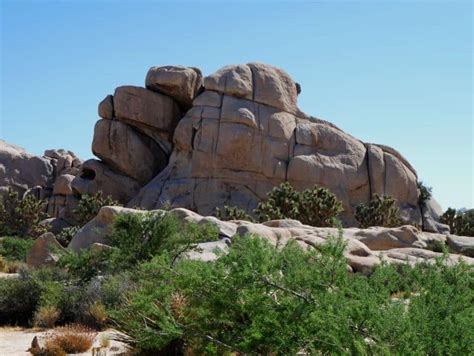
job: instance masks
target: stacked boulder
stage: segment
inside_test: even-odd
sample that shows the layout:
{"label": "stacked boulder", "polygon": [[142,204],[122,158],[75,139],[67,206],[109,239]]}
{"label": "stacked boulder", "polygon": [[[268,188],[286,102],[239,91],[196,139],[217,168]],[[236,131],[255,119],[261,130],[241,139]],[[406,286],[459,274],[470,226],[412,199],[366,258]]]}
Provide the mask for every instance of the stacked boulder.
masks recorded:
{"label": "stacked boulder", "polygon": [[92,194],[101,191],[123,204],[131,200],[145,184],[157,175],[166,167],[173,148],[172,140],[174,131],[182,115],[182,110],[186,110],[191,104],[202,83],[202,76],[199,70],[182,67],[160,67],[151,69],[147,78],[147,88],[128,86],[117,87],[113,96],[109,94],[99,105],[99,115],[101,119],[96,123],[92,148],[93,153],[102,160],[89,160],[85,162],[79,175],[73,182],[73,190],[79,194]]}
{"label": "stacked boulder", "polygon": [[72,152],[61,149],[55,150],[46,150],[42,157],[35,156],[28,153],[22,148],[9,144],[4,141],[0,140],[0,199],[11,189],[16,192],[21,196],[27,194],[46,201],[45,210],[50,217],[57,218],[63,215],[67,210],[71,210],[76,203],[78,198],[73,195],[71,184],[75,177],[79,172],[83,162]]}

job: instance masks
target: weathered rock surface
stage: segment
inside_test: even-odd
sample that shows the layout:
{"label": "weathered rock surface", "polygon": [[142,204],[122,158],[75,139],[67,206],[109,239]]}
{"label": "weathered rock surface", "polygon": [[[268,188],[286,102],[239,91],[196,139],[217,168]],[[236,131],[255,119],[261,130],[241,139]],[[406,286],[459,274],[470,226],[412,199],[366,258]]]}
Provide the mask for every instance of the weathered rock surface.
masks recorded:
{"label": "weathered rock surface", "polygon": [[180,66],[162,66],[160,67],[153,67],[148,71],[145,82],[146,88],[166,95],[174,99],[183,109],[187,110],[192,106],[192,102],[196,96],[203,84],[202,74],[200,70],[195,68]]}
{"label": "weathered rock surface", "polygon": [[464,255],[474,257],[474,237],[459,236],[453,235],[448,235],[446,239],[447,239],[447,243],[451,251],[455,253]]}
{"label": "weathered rock surface", "polygon": [[58,261],[61,254],[65,252],[65,250],[59,243],[55,238],[54,234],[48,232],[42,235],[36,239],[32,247],[28,253],[26,259],[28,266],[33,267],[37,267],[45,265],[54,265]]}
{"label": "weathered rock surface", "polygon": [[79,195],[93,195],[101,191],[106,196],[110,196],[115,200],[122,204],[125,204],[133,198],[138,192],[141,187],[139,182],[110,168],[108,165],[103,162],[92,159],[84,162],[79,173],[75,178],[71,184],[71,186],[74,192]]}
{"label": "weathered rock surface", "polygon": [[116,120],[103,120],[97,122],[95,128],[92,149],[95,155],[101,158],[107,165],[116,170],[143,184],[150,180],[166,166],[167,158],[165,154],[153,140],[137,131],[128,125]]}
{"label": "weathered rock surface", "polygon": [[[364,229],[350,228],[341,230],[334,228],[319,228],[306,225],[294,220],[275,220],[260,224],[237,220],[231,221],[221,221],[212,216],[206,217],[186,209],[177,208],[167,212],[184,221],[200,224],[214,224],[219,231],[220,240],[197,244],[196,249],[187,253],[187,258],[209,261],[216,259],[221,254],[226,252],[234,237],[253,235],[265,239],[275,246],[283,246],[291,241],[295,241],[304,248],[312,249],[327,243],[328,238],[341,236],[346,244],[344,255],[347,259],[350,270],[354,272],[369,273],[384,260],[390,263],[408,263],[412,265],[419,262],[433,261],[442,254],[430,250],[438,247],[434,242],[445,243],[446,239],[444,235],[422,232],[411,226],[404,226],[397,228],[374,228]],[[102,244],[107,243],[107,236],[111,233],[113,218],[121,213],[132,214],[143,214],[144,210],[137,210],[118,207],[105,207],[100,210],[99,214],[78,232],[73,239],[68,247],[74,250],[87,249],[98,243]],[[448,265],[456,263],[462,258],[466,263],[474,265],[474,258],[449,253],[447,260]],[[472,257],[472,245],[470,249],[459,249],[459,253]],[[154,210],[154,214],[167,214],[162,210]],[[447,238],[462,239],[462,237],[449,236]]]}
{"label": "weathered rock surface", "polygon": [[216,207],[227,205],[236,206],[251,211],[275,185],[287,180],[298,189],[305,189],[316,184],[331,189],[343,203],[344,211],[341,217],[346,226],[355,226],[354,207],[369,200],[372,194],[390,195],[396,199],[401,209],[404,220],[421,226],[421,212],[418,206],[417,176],[415,170],[397,151],[383,145],[365,144],[325,121],[308,117],[297,108],[297,86],[287,73],[280,69],[267,65],[251,63],[225,67],[204,79],[205,90],[195,98],[192,107],[179,122],[174,134],[174,148],[167,167],[141,190],[137,197],[131,201],[130,206],[139,206],[149,209],[157,209],[166,201],[176,207],[188,208],[201,214],[213,214]]}

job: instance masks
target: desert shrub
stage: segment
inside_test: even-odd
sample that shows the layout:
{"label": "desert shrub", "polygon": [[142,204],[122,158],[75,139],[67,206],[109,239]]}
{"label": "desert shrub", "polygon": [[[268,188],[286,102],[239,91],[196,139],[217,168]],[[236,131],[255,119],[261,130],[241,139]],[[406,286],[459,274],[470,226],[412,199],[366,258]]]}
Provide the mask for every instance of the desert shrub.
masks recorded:
{"label": "desert shrub", "polygon": [[10,189],[2,202],[0,202],[0,236],[4,235],[25,237],[29,236],[36,237],[47,231],[46,228],[40,224],[41,220],[45,219],[44,206],[45,202],[37,199],[31,195],[27,195],[22,198],[20,198],[18,193]]}
{"label": "desert shrub", "polygon": [[78,279],[82,282],[88,282],[94,277],[100,274],[105,274],[110,264],[109,259],[109,251],[82,250],[77,253],[72,251],[61,256],[58,265],[65,268],[73,277]]}
{"label": "desert shrub", "polygon": [[79,231],[80,227],[78,226],[70,226],[72,227],[67,227],[61,230],[61,231],[57,236],[56,234],[56,239],[63,247],[67,247],[76,233]]}
{"label": "desert shrub", "polygon": [[[0,263],[0,271],[4,272],[5,273],[17,273],[21,270],[27,267],[26,263],[19,261],[13,260],[1,260]],[[2,258],[0,255],[0,259]]]}
{"label": "desert shrub", "polygon": [[40,294],[40,285],[25,271],[21,271],[19,278],[0,279],[0,324],[17,324],[26,325],[31,320],[39,302]]}
{"label": "desert shrub", "polygon": [[132,276],[130,272],[125,271],[118,274],[105,276],[102,280],[99,289],[100,296],[99,298],[106,307],[107,308],[113,308],[121,303],[126,292],[134,287],[134,282],[132,282]]}
{"label": "desert shrub", "polygon": [[277,219],[295,219],[300,221],[304,224],[323,227],[328,226],[337,226],[337,215],[343,210],[341,202],[328,189],[315,186],[300,192],[296,191],[289,182],[284,182],[269,192],[266,199],[259,203],[254,213],[258,221],[262,222]]}
{"label": "desert shrub", "polygon": [[421,181],[417,181],[417,186],[419,191],[418,204],[421,208],[424,208],[432,196],[432,187],[430,187],[426,185]]}
{"label": "desert shrub", "polygon": [[82,195],[77,207],[74,211],[75,216],[79,225],[81,226],[84,225],[95,217],[103,206],[116,205],[120,205],[117,201],[113,200],[111,196],[104,196],[102,192],[100,191],[93,195]]}
{"label": "desert shrub", "polygon": [[5,259],[10,260],[25,261],[27,254],[31,248],[34,243],[34,240],[8,236],[9,237],[3,237],[0,241],[0,255],[4,257]]}
{"label": "desert shrub", "polygon": [[81,325],[68,325],[64,327],[57,328],[50,334],[46,335],[46,343],[57,346],[67,354],[83,353],[89,350],[92,346],[97,333],[91,329]]}
{"label": "desert shrub", "polygon": [[224,206],[223,210],[219,209],[221,208],[216,208],[216,212],[215,214],[217,218],[224,221],[235,220],[239,220],[254,221],[254,220],[245,210],[235,207],[228,206]]}
{"label": "desert shrub", "polygon": [[55,325],[59,318],[61,313],[56,307],[51,305],[52,306],[43,306],[38,309],[35,313],[33,322],[36,327],[47,328],[51,328]]}
{"label": "desert shrub", "polygon": [[244,354],[296,354],[301,351],[310,354],[470,354],[474,353],[472,323],[474,319],[474,269],[462,263],[451,267],[441,260],[433,264],[423,264],[415,267],[382,265],[370,276],[347,273],[346,262],[343,256],[344,245],[340,239],[332,239],[318,250],[305,251],[293,243],[279,249],[260,239],[247,236],[235,239],[229,250],[229,254],[213,262],[181,260],[170,266],[169,256],[160,255],[141,265],[137,274],[138,286],[126,294],[123,304],[111,313],[119,330],[125,333],[138,352],[147,352],[151,354],[181,352],[186,348],[198,354],[230,354],[234,352]]}
{"label": "desert shrub", "polygon": [[107,314],[106,309],[103,303],[99,301],[95,301],[97,302],[92,303],[88,306],[87,311],[85,317],[85,323],[89,326],[99,330],[103,329],[106,325],[108,317]]}
{"label": "desert shrub", "polygon": [[447,224],[450,228],[450,233],[462,236],[474,236],[474,209],[462,210],[457,210],[452,208],[448,208],[440,217],[440,222]]}
{"label": "desert shrub", "polygon": [[198,242],[218,240],[218,231],[216,227],[210,224],[200,225],[184,222],[173,215],[168,213],[161,214],[147,213],[143,214],[121,214],[117,216],[114,222],[113,232],[109,237],[109,241],[114,248],[111,253],[109,260],[115,269],[122,270],[132,267],[141,262],[149,260],[154,256],[161,253],[166,253],[172,255],[175,261]]}
{"label": "desert shrub", "polygon": [[371,200],[366,204],[361,204],[356,207],[355,217],[361,228],[366,228],[372,226],[395,227],[401,225],[400,213],[395,200],[389,196],[381,196],[374,194]]}
{"label": "desert shrub", "polygon": [[36,345],[35,347],[31,347],[28,351],[34,356],[65,356],[67,355],[65,351],[58,345],[54,344],[51,340],[47,340],[42,348],[40,345]]}

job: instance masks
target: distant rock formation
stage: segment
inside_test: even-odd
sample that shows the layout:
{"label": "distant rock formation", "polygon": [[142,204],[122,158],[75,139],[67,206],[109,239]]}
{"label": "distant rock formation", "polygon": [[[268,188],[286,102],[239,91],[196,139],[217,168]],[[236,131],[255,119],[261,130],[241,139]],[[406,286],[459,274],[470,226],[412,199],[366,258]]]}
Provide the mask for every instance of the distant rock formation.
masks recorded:
{"label": "distant rock formation", "polygon": [[[152,67],[147,74],[144,88],[132,86],[118,87],[113,95],[108,95],[99,105],[98,111],[101,118],[95,125],[92,151],[100,160],[88,160],[81,165],[71,163],[70,168],[79,168],[81,172],[59,177],[51,173],[53,166],[49,157],[30,159],[36,175],[9,173],[0,174],[0,185],[6,186],[5,179],[28,188],[39,185],[52,191],[49,197],[53,216],[59,216],[56,206],[74,206],[73,201],[83,194],[91,194],[101,191],[128,206],[156,209],[164,204],[190,209],[204,215],[213,214],[216,208],[226,205],[235,206],[251,211],[275,185],[288,180],[298,191],[316,185],[329,188],[343,203],[344,211],[341,216],[344,226],[355,226],[354,210],[358,204],[368,202],[373,193],[392,196],[398,202],[404,222],[422,226],[431,231],[444,230],[436,221],[439,213],[433,200],[432,207],[422,213],[418,204],[417,173],[408,161],[392,148],[382,145],[365,143],[349,135],[329,122],[306,115],[297,108],[297,96],[301,89],[284,70],[265,64],[250,63],[227,66],[204,78],[199,69],[179,66]],[[12,167],[0,149],[0,163],[7,167]],[[70,204],[62,201],[63,196],[72,196]]]}
{"label": "distant rock formation", "polygon": [[7,192],[9,188],[15,191],[21,196],[28,194],[34,195],[36,198],[45,200],[47,202],[45,209],[49,216],[56,218],[63,217],[65,220],[63,225],[68,225],[67,220],[73,223],[73,218],[69,212],[72,212],[80,197],[73,195],[71,184],[75,177],[79,172],[83,162],[72,152],[61,149],[57,150],[46,150],[42,157],[35,156],[28,153],[22,148],[9,144],[0,139],[0,200]]}

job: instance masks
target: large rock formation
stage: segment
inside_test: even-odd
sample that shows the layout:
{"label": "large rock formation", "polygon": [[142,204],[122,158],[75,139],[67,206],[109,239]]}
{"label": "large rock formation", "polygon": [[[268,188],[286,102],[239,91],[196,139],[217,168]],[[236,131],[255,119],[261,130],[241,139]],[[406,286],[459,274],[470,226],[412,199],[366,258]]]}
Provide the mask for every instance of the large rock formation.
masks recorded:
{"label": "large rock formation", "polygon": [[445,232],[445,227],[437,222],[439,210],[433,200],[422,210],[418,205],[417,173],[402,155],[388,146],[365,143],[349,135],[329,122],[306,115],[297,108],[297,96],[301,88],[285,71],[266,64],[250,63],[227,66],[204,78],[198,69],[179,66],[152,67],[146,77],[146,88],[131,86],[119,86],[113,95],[107,95],[98,108],[100,119],[95,126],[92,150],[100,160],[88,160],[81,165],[73,153],[49,151],[41,158],[29,156],[25,152],[4,143],[0,144],[0,187],[10,186],[23,190],[38,186],[49,194],[48,213],[71,223],[74,218],[72,212],[79,196],[102,191],[127,206],[157,209],[164,204],[191,209],[201,214],[213,214],[216,207],[235,206],[251,211],[275,185],[288,181],[299,190],[318,185],[329,188],[343,203],[344,211],[341,218],[345,226],[355,226],[354,211],[357,205],[368,201],[373,194],[390,195],[398,202],[404,222],[420,226],[430,231]]}

